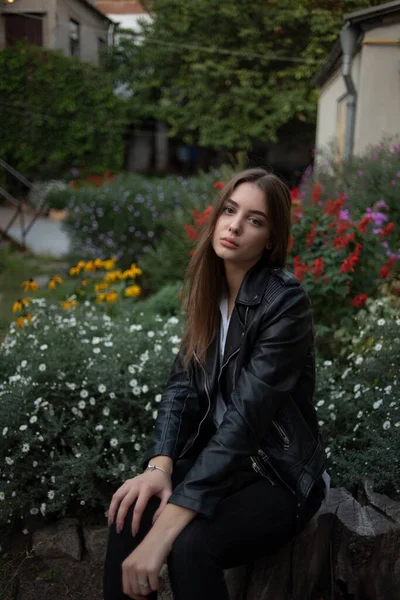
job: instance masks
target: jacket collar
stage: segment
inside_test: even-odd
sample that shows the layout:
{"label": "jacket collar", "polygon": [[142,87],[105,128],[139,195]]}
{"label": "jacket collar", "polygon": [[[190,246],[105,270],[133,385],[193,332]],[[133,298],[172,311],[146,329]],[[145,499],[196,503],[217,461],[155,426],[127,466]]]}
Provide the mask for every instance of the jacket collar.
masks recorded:
{"label": "jacket collar", "polygon": [[246,274],[243,280],[236,298],[236,303],[251,306],[260,304],[269,280],[270,272],[270,268],[267,264],[266,254],[264,253],[260,259]]}

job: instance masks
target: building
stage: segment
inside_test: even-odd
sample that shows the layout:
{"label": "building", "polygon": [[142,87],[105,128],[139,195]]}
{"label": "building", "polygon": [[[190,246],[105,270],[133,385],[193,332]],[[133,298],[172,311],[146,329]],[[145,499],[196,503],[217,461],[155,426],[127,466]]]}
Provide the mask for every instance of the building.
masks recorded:
{"label": "building", "polygon": [[96,64],[100,63],[104,52],[109,44],[113,34],[114,22],[87,0],[0,0],[0,50],[12,45],[24,39],[31,43],[53,50],[60,50],[67,56],[77,57],[81,60]]}
{"label": "building", "polygon": [[345,24],[339,37],[321,68],[313,79],[319,90],[316,148],[320,151],[333,143],[336,147],[339,159],[348,158],[353,154],[361,154],[369,145],[379,143],[385,135],[400,135],[400,2],[399,0],[344,15]]}
{"label": "building", "polygon": [[117,22],[119,27],[123,29],[131,29],[135,31],[139,28],[138,23],[139,19],[150,19],[150,15],[147,13],[138,0],[96,0],[95,3],[96,7],[114,21]]}

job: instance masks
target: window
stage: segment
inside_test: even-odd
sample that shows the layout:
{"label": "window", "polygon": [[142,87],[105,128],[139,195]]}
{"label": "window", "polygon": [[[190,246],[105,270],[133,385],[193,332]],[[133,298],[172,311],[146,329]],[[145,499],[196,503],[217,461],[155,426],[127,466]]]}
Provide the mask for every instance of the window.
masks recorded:
{"label": "window", "polygon": [[42,46],[43,42],[42,27],[42,20],[46,16],[38,13],[28,13],[21,15],[11,13],[9,14],[4,14],[5,28],[5,35],[6,47],[11,46],[20,41],[24,40],[31,44]]}
{"label": "window", "polygon": [[98,50],[99,64],[103,64],[106,58],[107,44],[105,40],[101,38],[98,38]]}
{"label": "window", "polygon": [[80,58],[80,24],[76,21],[70,18],[69,23],[69,31],[70,51],[70,55],[73,57]]}
{"label": "window", "polygon": [[347,94],[338,100],[337,109],[336,139],[337,141],[337,153],[339,161],[343,160],[345,143],[346,127],[347,105]]}

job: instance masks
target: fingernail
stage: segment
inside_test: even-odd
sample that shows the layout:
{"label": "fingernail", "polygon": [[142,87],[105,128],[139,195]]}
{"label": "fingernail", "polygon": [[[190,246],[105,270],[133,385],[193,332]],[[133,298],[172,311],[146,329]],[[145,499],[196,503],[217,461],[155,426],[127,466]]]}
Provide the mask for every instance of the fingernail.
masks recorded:
{"label": "fingernail", "polygon": [[118,535],[121,531],[121,528],[118,524],[116,528],[117,533]]}

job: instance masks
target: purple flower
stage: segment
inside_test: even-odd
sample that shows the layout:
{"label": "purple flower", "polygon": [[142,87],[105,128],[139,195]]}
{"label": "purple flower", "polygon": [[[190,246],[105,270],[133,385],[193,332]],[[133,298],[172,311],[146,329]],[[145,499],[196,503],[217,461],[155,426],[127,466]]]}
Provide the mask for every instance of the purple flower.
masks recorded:
{"label": "purple flower", "polygon": [[349,221],[350,219],[350,214],[348,209],[341,209],[339,215],[339,219],[345,221]]}
{"label": "purple flower", "polygon": [[71,168],[71,175],[75,178],[79,176],[79,169],[76,168],[76,167],[72,167],[74,168]]}
{"label": "purple flower", "polygon": [[392,186],[395,186],[396,185],[396,181],[394,180],[392,180],[391,183]]}
{"label": "purple flower", "polygon": [[[381,200],[377,202],[376,205],[375,205],[378,210],[381,209],[387,209],[389,208],[387,204],[386,204],[384,200]],[[400,171],[398,175],[400,176]]]}
{"label": "purple flower", "polygon": [[400,171],[397,172],[397,177],[400,178]]}
{"label": "purple flower", "polygon": [[360,177],[364,175],[364,171],[363,170],[359,170],[358,173],[358,174]]}

